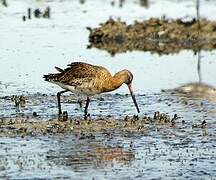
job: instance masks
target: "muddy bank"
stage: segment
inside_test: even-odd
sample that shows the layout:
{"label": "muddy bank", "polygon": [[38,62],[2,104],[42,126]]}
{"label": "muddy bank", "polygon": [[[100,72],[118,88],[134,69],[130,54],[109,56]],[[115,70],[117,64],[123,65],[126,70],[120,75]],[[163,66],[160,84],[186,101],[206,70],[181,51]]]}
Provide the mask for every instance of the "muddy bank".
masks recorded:
{"label": "muddy bank", "polygon": [[[215,93],[212,94],[211,86],[203,86],[196,84],[189,84],[188,86],[184,86],[174,90],[163,90],[162,94],[138,95],[137,100],[142,111],[138,116],[134,114],[135,110],[129,95],[112,94],[108,94],[92,99],[91,106],[89,111],[90,115],[87,120],[83,120],[83,110],[82,101],[73,96],[67,95],[62,96],[61,100],[62,104],[63,115],[58,118],[58,112],[56,99],[55,95],[36,94],[27,96],[19,95],[7,96],[0,98],[1,111],[0,118],[0,136],[3,137],[48,135],[61,134],[80,134],[92,138],[92,133],[120,132],[124,134],[129,132],[129,134],[150,133],[163,126],[165,131],[169,128],[179,130],[186,125],[190,129],[193,127],[205,128],[210,121],[214,123],[215,111],[214,104],[211,104],[211,98],[215,96]],[[203,94],[205,90],[207,96],[196,96],[200,94]],[[168,132],[163,133],[167,134]]]}
{"label": "muddy bank", "polygon": [[155,112],[153,117],[139,117],[135,115],[131,117],[127,116],[123,119],[109,118],[106,117],[102,118],[90,119],[86,120],[77,118],[68,118],[66,119],[62,118],[45,121],[41,121],[36,118],[30,118],[2,119],[0,121],[0,136],[5,136],[9,137],[18,136],[31,136],[51,134],[57,134],[61,133],[65,134],[76,133],[87,133],[90,135],[86,135],[93,138],[93,135],[88,133],[108,132],[115,131],[131,132],[129,133],[147,131],[151,128],[147,125],[166,125],[170,127],[175,126],[178,117],[176,113],[173,117],[171,117],[165,113]]}
{"label": "muddy bank", "polygon": [[90,31],[89,40],[90,43],[89,48],[94,47],[108,51],[112,55],[123,52],[135,50],[148,51],[155,53],[163,54],[176,53],[183,49],[191,49],[195,52],[201,50],[211,50],[215,49],[216,45],[216,22],[205,19],[198,21],[194,19],[188,21],[180,19],[175,20],[173,19],[164,19],[153,18],[140,22],[135,22],[131,25],[125,24],[127,23],[121,21],[117,21],[110,19],[106,22],[101,24],[100,27],[94,28],[86,27]]}

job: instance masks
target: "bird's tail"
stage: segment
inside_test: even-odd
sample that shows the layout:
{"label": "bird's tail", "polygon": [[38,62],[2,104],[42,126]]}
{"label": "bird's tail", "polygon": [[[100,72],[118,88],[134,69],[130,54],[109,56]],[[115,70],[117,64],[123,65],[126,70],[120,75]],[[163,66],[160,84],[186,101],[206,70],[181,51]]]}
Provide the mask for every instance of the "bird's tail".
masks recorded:
{"label": "bird's tail", "polygon": [[57,74],[51,74],[43,75],[43,77],[45,80],[46,81],[50,81],[48,82],[54,81],[58,81],[59,73],[55,73]]}
{"label": "bird's tail", "polygon": [[47,81],[51,82],[58,81],[59,75],[64,72],[64,70],[58,67],[55,67],[56,70],[60,72],[58,73],[52,73],[54,74],[51,73],[47,75],[45,75],[42,77],[46,80],[44,81]]}

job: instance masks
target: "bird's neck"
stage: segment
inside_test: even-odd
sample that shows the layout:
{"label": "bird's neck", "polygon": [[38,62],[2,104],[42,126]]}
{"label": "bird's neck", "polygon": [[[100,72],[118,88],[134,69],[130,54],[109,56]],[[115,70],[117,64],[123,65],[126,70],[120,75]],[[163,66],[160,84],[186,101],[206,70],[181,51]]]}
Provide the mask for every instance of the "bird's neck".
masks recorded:
{"label": "bird's neck", "polygon": [[107,92],[112,91],[120,87],[125,81],[125,76],[121,74],[123,73],[119,72],[117,73],[113,76],[111,78],[106,84],[104,88],[105,91]]}

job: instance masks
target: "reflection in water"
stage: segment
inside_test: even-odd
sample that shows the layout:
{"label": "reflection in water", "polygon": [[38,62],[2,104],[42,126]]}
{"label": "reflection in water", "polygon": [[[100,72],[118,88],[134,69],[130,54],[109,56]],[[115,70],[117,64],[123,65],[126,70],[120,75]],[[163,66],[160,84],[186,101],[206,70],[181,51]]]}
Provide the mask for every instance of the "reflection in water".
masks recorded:
{"label": "reflection in water", "polygon": [[5,0],[1,0],[2,5],[6,7],[8,6],[7,1]]}
{"label": "reflection in water", "polygon": [[196,11],[197,19],[199,22],[200,18],[200,0],[196,0]]}
{"label": "reflection in water", "polygon": [[106,146],[100,143],[95,144],[95,140],[93,145],[88,143],[87,141],[85,145],[78,144],[80,143],[73,145],[70,149],[69,147],[67,152],[67,147],[62,147],[57,151],[59,152],[49,152],[47,158],[49,160],[57,165],[61,165],[66,166],[71,168],[76,172],[77,172],[88,169],[97,168],[101,169],[112,166],[114,162],[123,165],[129,165],[131,161],[135,161],[135,156],[134,152],[130,149],[125,149],[122,147],[114,147]]}
{"label": "reflection in water", "polygon": [[140,0],[139,2],[141,6],[148,8],[149,6],[149,1],[147,0]]}
{"label": "reflection in water", "polygon": [[114,161],[115,159],[115,161],[120,163],[127,164],[131,161],[135,159],[135,157],[133,153],[133,151],[129,150],[128,151],[123,149],[124,148],[116,147],[95,147],[94,150],[95,155],[98,160],[103,163],[104,162],[110,163]]}
{"label": "reflection in water", "polygon": [[189,83],[175,89],[175,91],[179,93],[183,93],[187,98],[197,98],[207,100],[213,103],[216,103],[216,88],[213,87],[207,84],[202,83],[198,82],[199,83]]}
{"label": "reflection in water", "polygon": [[[149,0],[139,0],[139,5],[143,7],[148,8],[149,6]],[[119,0],[118,5],[121,9],[124,5],[125,5],[126,1],[127,0]],[[111,3],[112,6],[115,6],[116,2],[115,0],[112,0]]]}
{"label": "reflection in water", "polygon": [[197,55],[197,68],[198,78],[198,82],[189,83],[179,87],[174,90],[179,93],[183,93],[186,97],[191,98],[197,98],[207,100],[213,103],[216,103],[216,88],[212,86],[202,82],[201,65],[201,52],[199,51]]}
{"label": "reflection in water", "polygon": [[196,0],[196,13],[198,25],[198,34],[199,32],[201,27],[200,22],[200,0]]}
{"label": "reflection in water", "polygon": [[85,4],[86,1],[84,0],[79,0],[80,4]]}
{"label": "reflection in water", "polygon": [[[0,179],[15,179],[13,178],[24,179],[27,177],[31,179],[51,179],[61,177],[60,180],[64,177],[68,177],[72,178],[79,177],[81,172],[88,174],[96,170],[98,171],[90,176],[94,176],[100,175],[100,171],[110,171],[116,166],[122,170],[127,167],[131,166],[131,162],[135,161],[135,154],[132,148],[121,147],[130,142],[118,135],[112,140],[104,136],[98,136],[94,139],[88,139],[90,138],[82,139],[78,138],[73,135],[68,136],[53,136],[49,138],[45,137],[46,136],[35,138],[28,137],[22,138],[1,138],[0,143]],[[119,142],[125,144],[123,145],[117,145],[117,140],[118,138]]]}
{"label": "reflection in water", "polygon": [[[113,6],[118,5],[118,7],[122,8],[126,3],[126,0],[113,0],[109,3]],[[140,6],[148,8],[149,6],[149,0],[139,0],[139,4]],[[79,0],[80,5],[81,4],[85,4],[86,2],[86,0]]]}
{"label": "reflection in water", "polygon": [[201,64],[200,66],[201,62],[201,53],[199,50],[198,54],[198,58],[197,69],[199,81],[200,84],[202,80],[201,71]]}

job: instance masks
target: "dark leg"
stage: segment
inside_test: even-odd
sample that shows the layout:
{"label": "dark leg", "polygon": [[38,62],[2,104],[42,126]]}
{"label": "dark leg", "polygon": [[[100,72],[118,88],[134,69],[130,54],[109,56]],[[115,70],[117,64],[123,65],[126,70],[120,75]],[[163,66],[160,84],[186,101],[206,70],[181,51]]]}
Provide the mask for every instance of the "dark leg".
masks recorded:
{"label": "dark leg", "polygon": [[80,105],[80,108],[82,108],[82,100],[78,100],[78,104]]}
{"label": "dark leg", "polygon": [[87,119],[88,113],[88,108],[90,100],[89,97],[87,97],[86,104],[84,112],[84,119]]}
{"label": "dark leg", "polygon": [[62,94],[68,91],[66,90],[62,91],[61,91],[57,93],[58,107],[59,111],[59,115],[62,114],[61,107],[60,97],[61,95]]}

